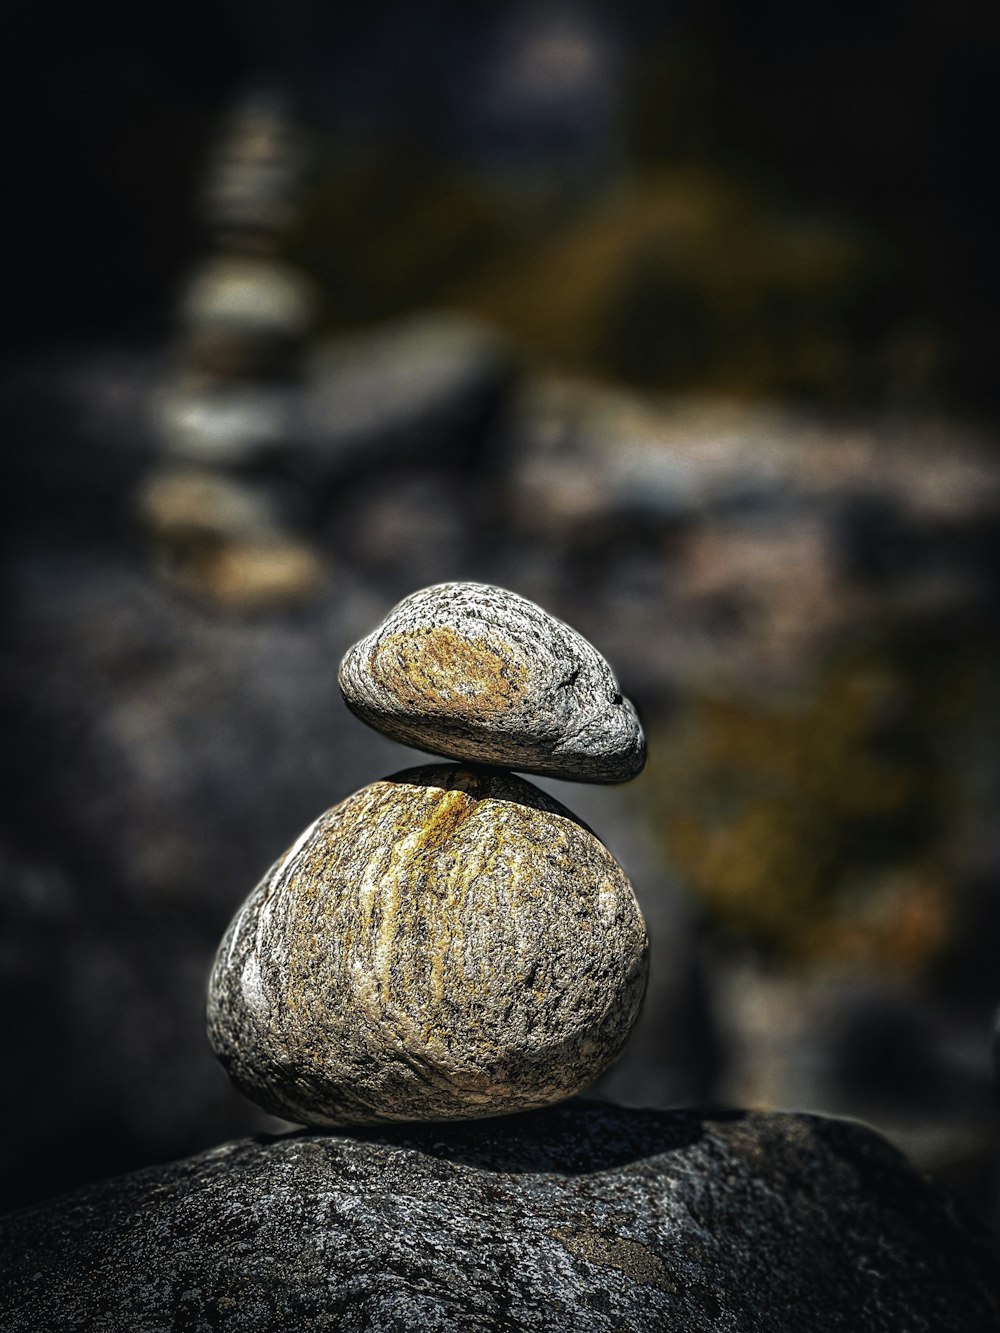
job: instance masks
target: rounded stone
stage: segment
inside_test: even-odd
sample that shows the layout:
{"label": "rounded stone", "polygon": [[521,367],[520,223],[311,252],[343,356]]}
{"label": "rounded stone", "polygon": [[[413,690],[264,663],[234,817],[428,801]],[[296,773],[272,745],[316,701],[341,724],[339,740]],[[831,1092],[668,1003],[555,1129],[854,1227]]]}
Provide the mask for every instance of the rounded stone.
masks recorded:
{"label": "rounded stone", "polygon": [[358,717],[392,739],[454,759],[497,765],[568,780],[621,783],[639,774],[646,760],[645,737],[632,704],[623,697],[609,664],[583,636],[526,598],[504,589],[480,583],[458,582],[435,585],[412,594],[398,604],[372,633],[348,650],[340,666],[339,683],[347,704]]}
{"label": "rounded stone", "polygon": [[288,1119],[314,1125],[468,1119],[537,1108],[574,1095],[602,1073],[618,1055],[640,1010],[648,973],[645,926],[628,878],[598,838],[559,803],[510,773],[442,765],[417,768],[365,787],[319,817],[270,871],[239,911],[221,944],[209,984],[208,1027],[211,1044],[236,1085],[260,1106]]}

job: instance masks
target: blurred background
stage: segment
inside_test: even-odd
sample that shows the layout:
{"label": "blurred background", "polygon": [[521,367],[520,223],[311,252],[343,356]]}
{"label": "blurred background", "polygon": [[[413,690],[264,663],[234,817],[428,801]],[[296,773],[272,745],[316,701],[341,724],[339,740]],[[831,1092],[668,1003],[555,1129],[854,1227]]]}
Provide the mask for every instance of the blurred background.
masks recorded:
{"label": "blurred background", "polygon": [[130,9],[13,6],[6,69],[6,297],[1,373],[3,586],[0,968],[6,1089],[0,1177],[5,1208],[274,1124],[231,1091],[203,1036],[204,978],[227,921],[266,868],[323,807],[420,757],[368,731],[343,708],[334,679],[341,654],[409,590],[441,579],[480,578],[514,588],[582,629],[611,660],[650,733],[649,769],[626,788],[544,784],[598,831],[631,874],[649,923],[655,959],[645,1014],[623,1058],[595,1091],[630,1106],[722,1102],[847,1114],[874,1124],[985,1219],[997,1221],[1000,1175],[990,1050],[1000,935],[998,572],[991,556],[1000,507],[995,109],[1000,12],[984,3],[874,3],[856,18],[831,4],[496,3],[180,0]]}

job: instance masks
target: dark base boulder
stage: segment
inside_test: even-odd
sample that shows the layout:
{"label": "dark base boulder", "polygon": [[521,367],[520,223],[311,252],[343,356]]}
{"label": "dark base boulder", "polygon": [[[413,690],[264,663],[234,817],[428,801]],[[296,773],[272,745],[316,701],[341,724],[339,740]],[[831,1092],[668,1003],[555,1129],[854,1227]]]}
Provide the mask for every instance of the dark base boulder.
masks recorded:
{"label": "dark base boulder", "polygon": [[434,1125],[346,1136],[305,1133],[237,1141],[176,1163],[147,1169],[13,1215],[0,1225],[0,1325],[6,1330],[295,1330],[395,1331],[540,1330],[704,1333],[985,1333],[1000,1330],[1000,1283],[996,1252],[988,1236],[956,1217],[947,1198],[913,1172],[895,1150],[860,1124],[791,1113],[633,1111],[577,1101],[543,1112],[474,1124]]}

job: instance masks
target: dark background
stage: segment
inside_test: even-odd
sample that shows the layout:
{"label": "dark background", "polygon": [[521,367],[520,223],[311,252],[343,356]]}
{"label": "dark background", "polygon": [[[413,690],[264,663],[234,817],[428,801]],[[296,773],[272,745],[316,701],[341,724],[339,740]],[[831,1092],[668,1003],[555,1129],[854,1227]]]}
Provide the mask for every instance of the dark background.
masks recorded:
{"label": "dark background", "polygon": [[[932,389],[964,407],[996,407],[996,218],[993,163],[998,16],[990,5],[873,4],[853,18],[836,5],[530,5],[389,4],[359,9],[318,3],[88,7],[15,5],[8,11],[6,191],[17,232],[9,250],[7,334],[14,347],[161,325],[176,276],[200,246],[190,201],[203,169],[205,145],[231,95],[254,81],[278,81],[320,132],[376,160],[398,153],[424,178],[464,169],[575,170],[583,195],[598,193],[618,171],[692,164],[732,174],[762,192],[773,207],[831,215],[870,232],[882,273],[848,333],[864,346],[900,324],[918,325],[940,341],[941,366]],[[591,39],[600,68],[559,100],[504,97],[498,70],[513,31],[567,20]]]}

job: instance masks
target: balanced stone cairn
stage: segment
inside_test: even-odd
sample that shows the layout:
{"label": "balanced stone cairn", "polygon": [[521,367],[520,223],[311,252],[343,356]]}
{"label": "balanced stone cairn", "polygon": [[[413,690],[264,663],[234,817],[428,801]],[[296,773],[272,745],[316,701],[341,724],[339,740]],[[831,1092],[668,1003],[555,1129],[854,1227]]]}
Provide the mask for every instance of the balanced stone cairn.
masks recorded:
{"label": "balanced stone cairn", "polygon": [[321,592],[327,574],[321,552],[297,526],[284,475],[300,427],[303,359],[318,298],[308,277],[281,259],[302,183],[305,150],[302,135],[280,96],[260,93],[241,103],[214,155],[201,209],[213,252],[198,265],[178,303],[176,344],[168,377],[152,400],[152,416],[162,455],[137,497],[137,511],[151,540],[158,573],[170,584],[220,610],[252,614],[306,601]]}
{"label": "balanced stone cairn", "polygon": [[438,585],[407,596],[372,634],[347,651],[338,678],[347,704],[361,719],[387,735],[460,762],[416,767],[365,787],[323,814],[294,842],[241,907],[220,946],[209,984],[208,1032],[214,1050],[240,1090],[268,1111],[300,1123],[327,1126],[388,1122],[464,1120],[541,1107],[573,1095],[599,1076],[618,1055],[639,1013],[646,983],[648,947],[643,919],[627,876],[598,838],[564,806],[508,769],[592,782],[621,782],[639,773],[646,757],[643,731],[606,661],[581,635],[514,592],[465,581]]}

